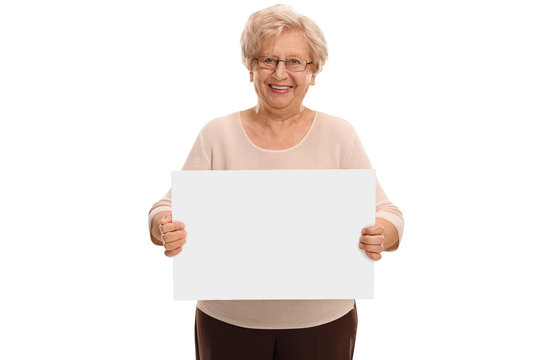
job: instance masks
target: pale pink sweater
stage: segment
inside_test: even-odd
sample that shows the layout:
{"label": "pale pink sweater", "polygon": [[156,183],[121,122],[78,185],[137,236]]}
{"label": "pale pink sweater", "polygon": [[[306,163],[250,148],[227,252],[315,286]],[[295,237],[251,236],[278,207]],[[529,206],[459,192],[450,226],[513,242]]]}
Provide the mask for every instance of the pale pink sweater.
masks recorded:
{"label": "pale pink sweater", "polygon": [[[310,129],[303,139],[293,147],[282,150],[271,150],[258,147],[248,137],[242,125],[239,111],[209,122],[202,128],[191,150],[182,170],[249,170],[272,169],[367,169],[372,167],[354,127],[348,121],[317,111]],[[199,300],[196,307],[211,316],[227,323],[249,328],[276,329],[311,327],[326,323],[337,319],[353,309],[355,299],[345,299],[323,300]],[[404,225],[402,213],[388,198],[377,180],[376,185],[376,217],[384,218],[394,224],[401,242]],[[153,204],[148,216],[149,229],[153,218],[158,213],[165,210],[171,210],[171,191],[169,190],[162,199]],[[189,223],[185,227],[189,234]]]}

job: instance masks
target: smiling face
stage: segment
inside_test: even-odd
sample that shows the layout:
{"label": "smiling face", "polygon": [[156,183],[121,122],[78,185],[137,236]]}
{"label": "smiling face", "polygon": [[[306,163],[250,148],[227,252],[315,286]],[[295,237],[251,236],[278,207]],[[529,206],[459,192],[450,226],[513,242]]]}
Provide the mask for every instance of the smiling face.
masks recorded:
{"label": "smiling face", "polygon": [[[285,66],[284,62],[279,62],[277,68],[274,70],[260,68],[254,60],[252,64],[254,86],[258,97],[259,104],[266,112],[295,112],[302,108],[302,102],[310,86],[315,84],[315,77],[311,71],[311,65],[307,65],[306,71],[296,72],[290,72]],[[307,42],[302,32],[298,31],[285,31],[277,37],[269,40],[264,43],[261,53],[257,56],[276,56],[280,59],[284,59],[287,57],[301,57],[308,61],[312,61],[308,48]]]}

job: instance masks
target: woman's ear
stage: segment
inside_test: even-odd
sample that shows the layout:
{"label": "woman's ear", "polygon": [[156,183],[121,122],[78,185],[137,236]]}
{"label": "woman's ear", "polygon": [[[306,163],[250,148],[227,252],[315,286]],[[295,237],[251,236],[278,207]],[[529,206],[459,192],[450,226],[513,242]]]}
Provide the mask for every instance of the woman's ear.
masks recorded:
{"label": "woman's ear", "polygon": [[315,79],[316,75],[312,75],[311,78],[310,84],[313,86],[314,84],[315,86]]}
{"label": "woman's ear", "polygon": [[253,73],[251,70],[250,75],[250,82],[253,82]]}

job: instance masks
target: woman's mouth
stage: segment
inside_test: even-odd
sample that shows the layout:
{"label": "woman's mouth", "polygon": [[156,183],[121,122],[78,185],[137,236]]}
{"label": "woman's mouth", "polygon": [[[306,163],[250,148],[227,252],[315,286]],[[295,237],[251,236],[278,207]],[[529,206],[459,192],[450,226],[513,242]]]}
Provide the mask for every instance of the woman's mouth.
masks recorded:
{"label": "woman's mouth", "polygon": [[286,85],[268,84],[272,92],[281,94],[289,92],[289,91],[292,87],[293,86]]}

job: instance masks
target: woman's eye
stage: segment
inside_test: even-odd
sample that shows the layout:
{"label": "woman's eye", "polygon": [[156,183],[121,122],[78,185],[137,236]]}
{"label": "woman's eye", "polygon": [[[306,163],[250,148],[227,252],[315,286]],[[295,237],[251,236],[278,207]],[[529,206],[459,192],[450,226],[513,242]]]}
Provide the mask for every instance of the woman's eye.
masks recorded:
{"label": "woman's eye", "polygon": [[290,64],[299,64],[302,62],[298,59],[294,58],[289,58],[288,61]]}
{"label": "woman's eye", "polygon": [[275,62],[275,59],[271,58],[265,58],[264,57],[263,62],[266,63],[270,64]]}

